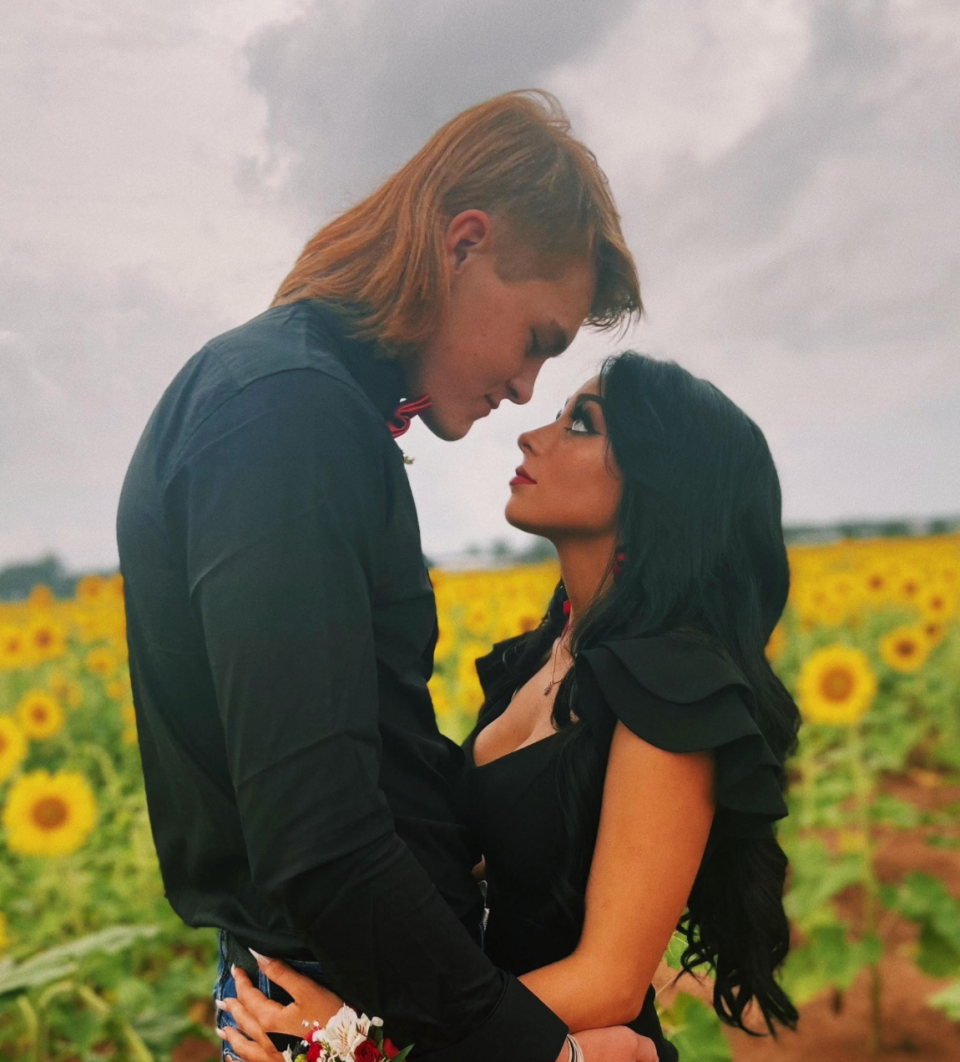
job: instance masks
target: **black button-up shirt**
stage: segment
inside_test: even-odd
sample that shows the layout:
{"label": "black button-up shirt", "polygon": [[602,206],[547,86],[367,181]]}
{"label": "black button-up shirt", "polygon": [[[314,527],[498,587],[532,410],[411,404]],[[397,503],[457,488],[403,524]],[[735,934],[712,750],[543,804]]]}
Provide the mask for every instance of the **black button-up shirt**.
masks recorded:
{"label": "black button-up shirt", "polygon": [[475,858],[453,808],[463,753],[437,730],[427,687],[436,635],[436,605],[422,557],[417,517],[400,450],[385,424],[404,392],[402,366],[375,356],[374,346],[348,338],[343,319],[327,307],[306,301],[273,309],[209,343],[182,368],[155,409],[131,461],[119,503],[118,540],[126,597],[130,664],[150,818],[168,899],[188,925],[223,927],[265,955],[320,959],[333,987],[367,1012],[383,1017],[394,1043],[416,1043],[415,1055],[460,1062],[493,1058],[553,1062],[563,1045],[565,1025],[515,978],[492,966],[473,940],[483,903],[470,871]]}

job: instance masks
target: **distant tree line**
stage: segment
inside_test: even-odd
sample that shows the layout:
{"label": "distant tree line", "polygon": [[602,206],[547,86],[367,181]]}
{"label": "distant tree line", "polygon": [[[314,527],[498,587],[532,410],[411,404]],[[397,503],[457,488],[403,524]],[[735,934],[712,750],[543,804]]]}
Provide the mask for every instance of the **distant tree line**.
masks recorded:
{"label": "distant tree line", "polygon": [[[845,538],[908,537],[953,533],[960,531],[960,516],[919,519],[846,521],[828,525],[795,525],[784,528],[784,536],[788,544],[817,544]],[[32,588],[39,584],[48,585],[58,597],[68,597],[74,594],[78,580],[91,572],[69,572],[58,557],[51,553],[35,561],[15,564],[0,568],[0,600],[15,601],[27,598]],[[529,546],[519,548],[499,539],[486,546],[471,545],[456,557],[457,567],[472,563],[478,567],[536,563],[556,558],[554,547],[544,539],[533,537]],[[448,559],[424,557],[428,567],[443,565]],[[99,571],[98,574],[110,575],[110,571]]]}
{"label": "distant tree line", "polygon": [[26,599],[33,587],[39,584],[47,585],[58,597],[73,597],[78,580],[87,572],[72,573],[67,571],[60,559],[55,554],[49,554],[35,561],[15,564],[0,569],[0,600],[13,601]]}

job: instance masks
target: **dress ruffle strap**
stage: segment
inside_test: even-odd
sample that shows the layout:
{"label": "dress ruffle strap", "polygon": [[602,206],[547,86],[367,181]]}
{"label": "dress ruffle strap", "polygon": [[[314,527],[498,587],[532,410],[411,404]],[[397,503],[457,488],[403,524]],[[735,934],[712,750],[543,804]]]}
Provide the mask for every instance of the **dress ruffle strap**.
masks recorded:
{"label": "dress ruffle strap", "polygon": [[675,633],[657,637],[622,639],[580,652],[577,663],[578,697],[601,697],[617,717],[637,735],[658,748],[679,753],[711,750],[715,751],[717,807],[714,832],[733,836],[768,837],[772,822],[788,814],[782,791],[783,768],[763,736],[751,712],[753,692],[738,668],[698,638]]}

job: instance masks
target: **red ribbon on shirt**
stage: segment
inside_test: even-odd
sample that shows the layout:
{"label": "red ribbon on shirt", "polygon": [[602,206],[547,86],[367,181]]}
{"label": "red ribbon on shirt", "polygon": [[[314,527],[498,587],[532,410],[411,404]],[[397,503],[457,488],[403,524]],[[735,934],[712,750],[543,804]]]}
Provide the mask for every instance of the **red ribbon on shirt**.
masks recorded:
{"label": "red ribbon on shirt", "polygon": [[430,395],[424,395],[419,398],[403,403],[398,406],[388,424],[389,429],[394,439],[398,438],[407,432],[413,418],[423,413],[432,406],[432,400]]}

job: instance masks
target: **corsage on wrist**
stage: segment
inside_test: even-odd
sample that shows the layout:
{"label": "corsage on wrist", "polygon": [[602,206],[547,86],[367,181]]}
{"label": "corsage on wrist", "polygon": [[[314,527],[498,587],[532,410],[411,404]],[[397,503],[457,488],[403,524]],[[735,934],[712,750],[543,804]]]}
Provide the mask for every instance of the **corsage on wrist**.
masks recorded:
{"label": "corsage on wrist", "polygon": [[413,1044],[399,1050],[384,1033],[382,1019],[359,1014],[345,1004],[322,1028],[317,1021],[299,1048],[288,1049],[283,1053],[287,1062],[380,1062],[385,1059],[400,1062],[408,1056]]}

